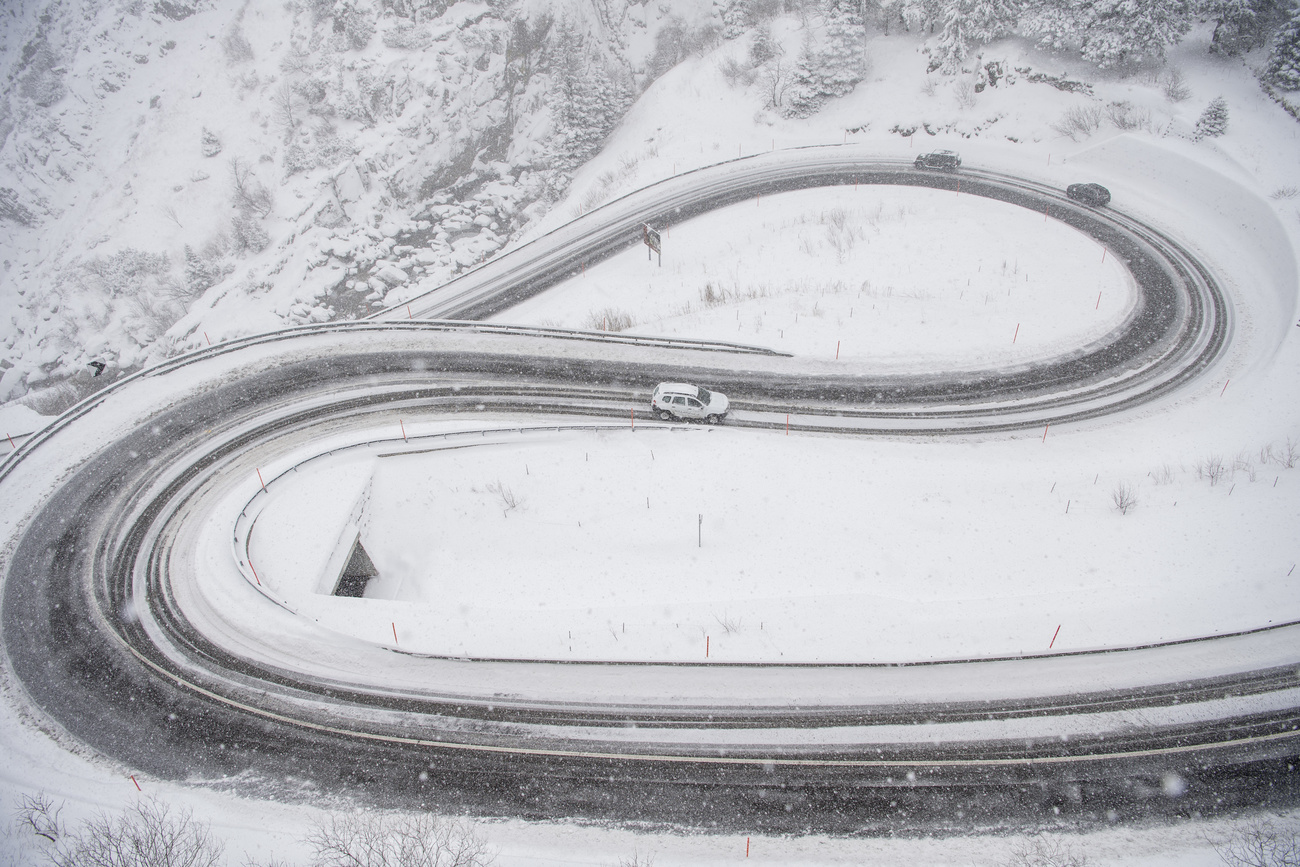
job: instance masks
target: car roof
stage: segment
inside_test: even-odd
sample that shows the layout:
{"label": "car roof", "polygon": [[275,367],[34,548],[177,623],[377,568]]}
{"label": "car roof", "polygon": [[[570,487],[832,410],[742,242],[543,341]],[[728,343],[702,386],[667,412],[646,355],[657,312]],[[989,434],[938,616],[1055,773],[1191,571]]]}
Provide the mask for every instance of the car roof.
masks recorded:
{"label": "car roof", "polygon": [[685,383],[680,383],[667,382],[659,384],[656,388],[656,391],[662,393],[668,392],[686,394],[692,396],[698,396],[700,390],[697,386]]}

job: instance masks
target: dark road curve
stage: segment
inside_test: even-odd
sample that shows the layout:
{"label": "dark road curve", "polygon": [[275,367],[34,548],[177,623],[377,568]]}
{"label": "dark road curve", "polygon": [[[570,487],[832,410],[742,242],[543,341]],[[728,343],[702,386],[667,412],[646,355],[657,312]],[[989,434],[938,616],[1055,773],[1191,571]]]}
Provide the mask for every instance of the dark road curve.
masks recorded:
{"label": "dark road curve", "polygon": [[[1019,371],[881,380],[808,376],[768,355],[727,348],[614,341],[427,323],[371,323],[303,329],[241,341],[170,362],[103,391],[23,446],[0,469],[0,493],[85,418],[165,377],[195,376],[203,385],[145,413],[104,448],[80,460],[24,526],[6,563],[2,623],[8,665],[33,705],[75,739],[130,767],[167,778],[214,782],[239,774],[244,791],[289,798],[348,793],[375,803],[530,818],[576,817],[732,831],[859,833],[942,831],[1204,813],[1296,802],[1300,710],[1293,699],[1300,659],[1260,669],[1116,689],[977,702],[872,700],[799,705],[571,702],[539,695],[492,698],[431,687],[393,691],[265,664],[241,655],[195,627],[177,600],[173,546],[208,490],[250,459],[330,428],[383,423],[398,408],[432,414],[489,411],[527,418],[551,395],[582,401],[583,414],[621,416],[660,379],[706,376],[736,392],[741,424],[770,425],[763,412],[819,416],[812,425],[896,433],[1000,429],[1114,412],[1189,382],[1217,357],[1230,333],[1225,302],[1207,270],[1158,233],[1114,213],[1100,215],[1059,200],[1064,218],[1123,257],[1143,289],[1143,300],[1113,339],[1087,353]],[[1017,734],[1016,724],[1127,713],[1166,715],[1156,726],[1098,726],[1096,734]],[[1051,193],[1011,179],[962,173],[962,193],[987,194],[1030,207]],[[755,666],[766,677],[867,677],[870,666],[799,670]],[[278,363],[237,365],[237,375],[211,376],[207,369],[270,345]],[[818,738],[860,726],[913,727],[916,737]],[[867,183],[874,176],[859,169],[805,176],[806,183]],[[683,677],[729,677],[729,667],[683,666]],[[428,664],[494,671],[502,663],[431,659]],[[461,317],[500,309],[475,291]],[[742,185],[707,200],[709,208],[754,193]],[[956,184],[952,176],[903,172],[917,184]],[[945,725],[992,726],[937,739],[930,733]],[[1150,649],[1098,655],[1139,665]],[[291,347],[328,343],[329,353],[294,357]],[[547,352],[559,340],[589,348],[587,354]],[[1179,721],[1171,707],[1216,708]],[[545,273],[526,285],[520,296],[549,286]],[[1063,660],[1026,659],[1006,666],[1063,664]],[[699,735],[669,742],[657,736],[668,732]],[[678,216],[705,203],[672,206]]]}

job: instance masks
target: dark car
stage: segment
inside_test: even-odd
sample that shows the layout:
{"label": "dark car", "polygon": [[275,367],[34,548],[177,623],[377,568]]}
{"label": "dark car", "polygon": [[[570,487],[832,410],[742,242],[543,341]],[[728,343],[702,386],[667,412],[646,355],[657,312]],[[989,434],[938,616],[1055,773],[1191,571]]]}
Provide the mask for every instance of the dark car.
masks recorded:
{"label": "dark car", "polygon": [[1068,197],[1082,203],[1096,207],[1107,205],[1111,199],[1111,195],[1108,189],[1096,183],[1081,183],[1068,186],[1066,192]]}
{"label": "dark car", "polygon": [[949,150],[941,150],[918,155],[915,160],[916,168],[955,172],[961,165],[961,158],[956,152]]}

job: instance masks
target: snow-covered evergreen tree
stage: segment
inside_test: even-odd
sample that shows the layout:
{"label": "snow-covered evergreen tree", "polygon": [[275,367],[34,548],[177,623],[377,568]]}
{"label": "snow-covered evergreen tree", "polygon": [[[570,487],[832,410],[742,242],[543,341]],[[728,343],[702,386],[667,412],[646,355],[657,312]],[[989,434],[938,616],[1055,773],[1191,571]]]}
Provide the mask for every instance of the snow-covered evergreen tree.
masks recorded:
{"label": "snow-covered evergreen tree", "polygon": [[1195,12],[1215,24],[1210,50],[1214,53],[1235,56],[1266,44],[1269,38],[1285,21],[1291,6],[1291,0],[1197,0]]}
{"label": "snow-covered evergreen tree", "polygon": [[898,0],[897,6],[899,15],[908,30],[923,34],[931,34],[943,19],[943,9],[940,0]]}
{"label": "snow-covered evergreen tree", "polygon": [[1016,0],[944,0],[942,28],[939,38],[937,58],[943,71],[950,74],[957,71],[975,45],[987,43],[1010,33],[1016,25],[1019,11]]}
{"label": "snow-covered evergreen tree", "polygon": [[831,0],[827,15],[826,28],[827,32],[826,45],[819,53],[820,69],[820,92],[827,97],[838,97],[849,93],[864,77],[866,65],[864,25],[859,15],[857,0]]}
{"label": "snow-covered evergreen tree", "polygon": [[723,39],[736,39],[748,29],[752,22],[750,10],[750,0],[728,0],[722,16],[723,26],[722,33]]}
{"label": "snow-covered evergreen tree", "polygon": [[1022,28],[1027,34],[1036,36],[1040,47],[1056,50],[1079,50],[1084,58],[1104,68],[1146,60],[1163,61],[1166,48],[1177,43],[1191,27],[1191,11],[1188,0],[1048,0],[1030,8],[1022,18]]}
{"label": "snow-covered evergreen tree", "polygon": [[571,22],[563,20],[556,26],[557,40],[553,57],[552,72],[555,82],[552,92],[555,135],[552,149],[556,167],[570,169],[584,163],[599,150],[608,134],[621,118],[633,99],[632,84],[620,71],[612,69],[586,42]]}
{"label": "snow-covered evergreen tree", "polygon": [[1289,18],[1276,36],[1263,75],[1264,79],[1270,83],[1286,90],[1300,90],[1300,3],[1292,8]]}
{"label": "snow-covered evergreen tree", "polygon": [[1226,101],[1223,97],[1217,97],[1209,103],[1198,119],[1195,128],[1195,135],[1197,139],[1222,136],[1226,132],[1228,124],[1228,107]]}
{"label": "snow-covered evergreen tree", "polygon": [[792,73],[790,86],[786,91],[787,100],[782,113],[789,118],[802,118],[810,116],[820,109],[826,98],[821,92],[821,78],[817,53],[810,39],[805,39]]}

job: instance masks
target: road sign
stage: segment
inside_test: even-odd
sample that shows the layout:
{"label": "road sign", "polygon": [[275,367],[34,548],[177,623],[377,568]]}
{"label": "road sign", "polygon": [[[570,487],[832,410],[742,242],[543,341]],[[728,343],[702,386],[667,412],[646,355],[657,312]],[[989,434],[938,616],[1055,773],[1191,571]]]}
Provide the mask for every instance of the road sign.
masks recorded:
{"label": "road sign", "polygon": [[652,227],[648,224],[643,224],[643,241],[648,248],[648,258],[650,253],[657,253],[660,257],[660,266],[662,263],[662,257],[661,236],[658,230]]}
{"label": "road sign", "polygon": [[643,224],[643,241],[651,250],[657,253],[661,253],[661,236],[658,230],[652,227],[647,224]]}

